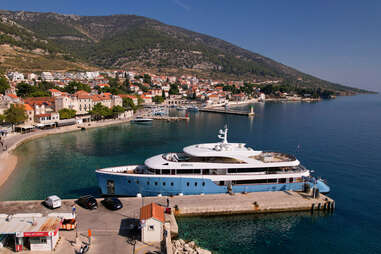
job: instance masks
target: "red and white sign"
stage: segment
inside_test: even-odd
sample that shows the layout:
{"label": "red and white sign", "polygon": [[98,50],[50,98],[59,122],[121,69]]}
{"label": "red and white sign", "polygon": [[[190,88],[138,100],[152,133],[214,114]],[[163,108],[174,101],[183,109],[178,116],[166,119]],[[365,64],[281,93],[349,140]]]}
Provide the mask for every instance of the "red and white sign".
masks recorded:
{"label": "red and white sign", "polygon": [[38,237],[49,236],[49,232],[24,232],[24,237]]}

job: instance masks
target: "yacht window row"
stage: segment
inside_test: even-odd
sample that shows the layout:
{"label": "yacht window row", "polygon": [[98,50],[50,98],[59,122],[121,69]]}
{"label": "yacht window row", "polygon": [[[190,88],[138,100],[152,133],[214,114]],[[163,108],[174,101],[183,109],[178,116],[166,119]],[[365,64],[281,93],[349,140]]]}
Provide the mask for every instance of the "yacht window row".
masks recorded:
{"label": "yacht window row", "polygon": [[269,174],[273,173],[277,173],[298,172],[306,170],[298,166],[296,167],[278,167],[256,168],[240,168],[218,169],[154,169],[149,169],[149,172],[158,175],[168,175],[191,174],[214,175],[228,174],[247,173],[252,173],[265,172]]}
{"label": "yacht window row", "polygon": [[[158,181],[154,181],[156,182],[153,182],[154,186],[158,186],[160,183]],[[161,182],[162,187],[163,186],[166,186],[167,182]],[[186,182],[186,184],[189,188],[190,185],[190,182]],[[140,184],[140,181],[138,180],[135,181],[136,184]],[[170,182],[170,186],[174,186],[174,182]],[[198,186],[198,182],[194,182],[194,186]],[[127,181],[130,185],[133,181],[129,180]],[[147,181],[146,184],[149,185],[152,183],[149,181]],[[202,182],[201,185],[204,186],[205,186],[205,182]]]}

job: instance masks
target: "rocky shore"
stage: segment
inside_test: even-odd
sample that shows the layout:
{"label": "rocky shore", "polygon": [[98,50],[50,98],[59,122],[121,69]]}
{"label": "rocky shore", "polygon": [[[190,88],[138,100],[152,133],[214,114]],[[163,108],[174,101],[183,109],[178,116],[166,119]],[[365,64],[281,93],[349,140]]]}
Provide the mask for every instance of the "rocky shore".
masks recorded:
{"label": "rocky shore", "polygon": [[212,252],[208,250],[200,248],[200,247],[196,245],[194,241],[186,242],[182,239],[177,239],[179,240],[173,240],[172,242],[172,246],[173,254],[212,254]]}

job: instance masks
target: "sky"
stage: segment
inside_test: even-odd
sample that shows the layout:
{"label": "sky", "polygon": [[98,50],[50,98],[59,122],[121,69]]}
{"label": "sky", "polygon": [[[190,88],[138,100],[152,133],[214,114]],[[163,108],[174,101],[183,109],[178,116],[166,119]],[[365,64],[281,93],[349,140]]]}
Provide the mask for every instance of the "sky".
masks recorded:
{"label": "sky", "polygon": [[101,15],[124,14],[133,14],[153,18],[170,25],[175,25],[222,39],[244,48],[271,58],[277,61],[323,79],[342,84],[381,92],[381,79],[378,75],[381,71],[381,0],[367,0],[363,1],[353,0],[321,0],[317,1],[299,0],[202,0],[69,0],[62,1],[48,0],[1,0],[0,9],[51,12],[92,16]]}

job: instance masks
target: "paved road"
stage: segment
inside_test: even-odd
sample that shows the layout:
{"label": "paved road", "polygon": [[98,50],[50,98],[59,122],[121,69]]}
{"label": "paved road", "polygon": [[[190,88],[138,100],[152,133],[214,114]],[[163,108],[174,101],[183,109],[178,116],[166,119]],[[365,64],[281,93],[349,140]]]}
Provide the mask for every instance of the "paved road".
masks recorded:
{"label": "paved road", "polygon": [[[117,211],[111,211],[107,209],[100,204],[100,199],[98,199],[98,209],[94,210],[88,210],[76,205],[79,236],[79,239],[75,245],[76,231],[60,231],[61,239],[56,249],[55,253],[60,254],[71,254],[80,248],[81,242],[88,242],[87,233],[90,228],[92,232],[92,236],[90,249],[89,253],[97,253],[101,254],[108,253],[133,253],[133,245],[130,239],[132,235],[136,238],[140,240],[140,233],[130,229],[138,222],[140,210],[141,200],[136,198],[130,199],[121,199],[124,207]],[[41,201],[8,201],[0,202],[0,214],[31,213],[41,213],[45,215],[52,212],[58,213],[63,212],[71,213],[72,207],[74,200],[63,200],[61,208],[51,210],[41,205]],[[150,246],[136,240],[135,253],[143,253],[160,251],[159,246]],[[0,253],[14,253],[9,250],[0,250]],[[32,253],[41,253],[39,252],[29,252]]]}

